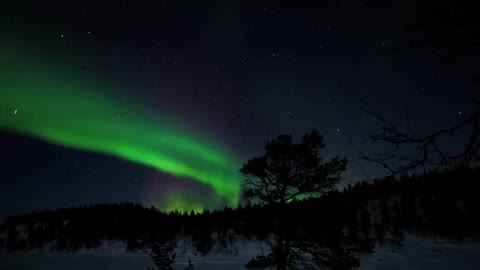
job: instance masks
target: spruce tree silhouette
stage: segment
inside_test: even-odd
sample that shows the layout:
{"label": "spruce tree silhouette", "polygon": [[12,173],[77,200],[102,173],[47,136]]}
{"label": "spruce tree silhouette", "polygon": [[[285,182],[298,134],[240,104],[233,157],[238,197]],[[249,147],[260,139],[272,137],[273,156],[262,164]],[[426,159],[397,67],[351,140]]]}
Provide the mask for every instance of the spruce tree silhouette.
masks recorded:
{"label": "spruce tree silhouette", "polygon": [[[157,235],[155,238],[155,242],[152,244],[150,256],[154,264],[158,270],[172,270],[174,269],[172,265],[175,261],[176,253],[174,252],[176,245],[173,238],[166,235]],[[155,270],[151,267],[147,267],[148,270]]]}
{"label": "spruce tree silhouette", "polygon": [[280,135],[277,139],[267,143],[265,147],[266,153],[262,156],[251,159],[239,170],[245,178],[242,195],[246,200],[277,207],[277,214],[274,218],[275,224],[275,245],[272,249],[277,270],[285,270],[291,263],[291,231],[287,228],[288,222],[281,212],[289,202],[307,197],[318,196],[332,189],[340,181],[340,173],[346,169],[347,162],[345,158],[336,157],[327,162],[323,162],[320,151],[326,147],[323,138],[314,128],[310,133],[305,135],[299,143],[294,143],[291,135]]}

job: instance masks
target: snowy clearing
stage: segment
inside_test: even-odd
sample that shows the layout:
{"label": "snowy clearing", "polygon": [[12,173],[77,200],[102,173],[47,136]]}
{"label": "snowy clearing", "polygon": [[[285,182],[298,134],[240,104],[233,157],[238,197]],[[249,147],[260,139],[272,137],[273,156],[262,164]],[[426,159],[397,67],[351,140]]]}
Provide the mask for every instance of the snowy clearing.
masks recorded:
{"label": "snowy clearing", "polygon": [[[431,239],[408,236],[401,250],[396,250],[390,247],[382,246],[377,246],[374,254],[362,257],[360,270],[370,270],[383,269],[394,270],[398,269],[421,270],[429,269],[442,270],[452,269],[473,270],[480,269],[480,242],[465,241],[460,243],[450,240],[439,240],[435,242]],[[90,250],[72,253],[64,252],[30,251],[26,252],[0,252],[0,270],[38,270],[42,269],[58,270],[62,269],[79,270],[124,270],[145,269],[145,266],[152,264],[148,255],[144,253],[129,253],[118,251],[111,252],[104,250]],[[194,264],[196,270],[208,270],[227,269],[232,270],[243,269],[246,262],[261,251],[268,251],[262,243],[250,241],[239,245],[239,255],[218,254],[201,257],[188,252],[184,254],[177,254],[177,262],[174,269],[184,269],[190,258]]]}

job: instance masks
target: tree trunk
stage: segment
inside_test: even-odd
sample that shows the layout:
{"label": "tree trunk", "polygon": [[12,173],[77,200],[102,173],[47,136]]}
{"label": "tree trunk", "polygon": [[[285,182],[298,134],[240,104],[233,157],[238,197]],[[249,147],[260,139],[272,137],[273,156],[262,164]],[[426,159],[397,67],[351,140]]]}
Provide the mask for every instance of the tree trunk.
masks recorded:
{"label": "tree trunk", "polygon": [[275,255],[276,265],[276,269],[279,270],[286,270],[286,253],[285,255],[284,236],[280,229],[277,235],[277,245]]}

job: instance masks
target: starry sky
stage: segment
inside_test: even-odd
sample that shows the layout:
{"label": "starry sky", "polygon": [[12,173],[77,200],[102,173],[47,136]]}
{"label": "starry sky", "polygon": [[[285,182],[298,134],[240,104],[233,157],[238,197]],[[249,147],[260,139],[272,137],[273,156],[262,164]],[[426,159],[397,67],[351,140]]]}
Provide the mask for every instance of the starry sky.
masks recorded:
{"label": "starry sky", "polygon": [[[376,120],[362,110],[367,103],[394,122],[401,122],[408,110],[419,133],[424,132],[462,120],[473,108],[471,97],[478,97],[478,51],[480,44],[454,50],[458,36],[466,33],[465,27],[453,30],[443,25],[412,30],[411,26],[434,20],[438,14],[440,0],[372,1],[335,0],[309,1],[148,1],[118,0],[114,1],[5,1],[0,11],[0,219],[8,215],[49,208],[76,206],[95,203],[131,201],[164,209],[198,210],[238,204],[240,176],[238,170],[247,159],[262,154],[264,143],[285,132],[298,137],[316,127],[326,138],[325,157],[346,156],[351,162],[341,185],[383,174],[382,169],[358,160],[356,149],[366,146],[365,130],[376,130]],[[438,34],[442,34],[442,41],[422,42]]]}

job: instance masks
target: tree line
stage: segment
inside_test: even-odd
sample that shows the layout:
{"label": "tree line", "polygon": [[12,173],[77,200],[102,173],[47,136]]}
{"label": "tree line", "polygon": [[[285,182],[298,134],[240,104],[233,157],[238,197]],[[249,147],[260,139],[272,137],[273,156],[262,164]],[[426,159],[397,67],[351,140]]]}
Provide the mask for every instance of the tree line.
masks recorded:
{"label": "tree line", "polygon": [[[459,240],[472,233],[478,233],[480,229],[480,199],[475,188],[480,175],[480,169],[465,168],[446,172],[426,174],[421,176],[409,175],[399,179],[389,178],[357,183],[346,187],[342,190],[332,190],[322,197],[298,199],[281,206],[275,205],[247,204],[234,209],[229,207],[219,210],[210,211],[206,210],[202,213],[181,213],[177,211],[165,213],[153,208],[146,208],[138,204],[128,203],[102,204],[36,212],[26,215],[10,216],[1,226],[2,236],[0,246],[8,250],[43,248],[72,251],[100,246],[103,240],[123,240],[130,251],[149,249],[159,235],[186,236],[191,246],[201,255],[209,254],[215,246],[229,250],[239,237],[268,240],[280,219],[285,234],[291,234],[295,244],[307,246],[306,239],[316,239],[310,242],[322,243],[327,246],[340,244],[345,245],[371,248],[372,242],[389,243],[401,247],[404,231],[427,237],[448,236]],[[347,256],[353,249],[342,249],[342,247],[332,247]]]}

